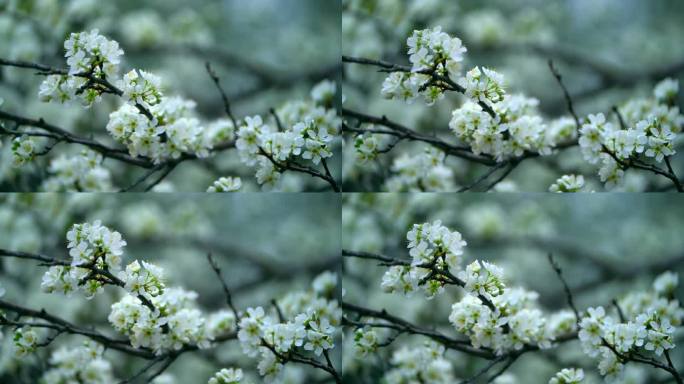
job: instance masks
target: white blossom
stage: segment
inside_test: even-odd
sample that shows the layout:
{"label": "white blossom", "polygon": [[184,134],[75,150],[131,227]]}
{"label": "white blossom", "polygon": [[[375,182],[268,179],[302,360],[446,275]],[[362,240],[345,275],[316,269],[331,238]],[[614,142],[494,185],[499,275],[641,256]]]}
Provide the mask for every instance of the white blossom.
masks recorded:
{"label": "white blossom", "polygon": [[229,368],[228,369],[224,368],[217,372],[213,377],[209,379],[208,384],[236,384],[240,383],[243,378],[243,373],[241,369]]}
{"label": "white blossom", "polygon": [[584,378],[584,372],[582,369],[572,368],[565,368],[560,371],[552,378],[550,379],[549,384],[578,384],[582,382]]}
{"label": "white blossom", "polygon": [[212,184],[207,190],[207,192],[234,192],[239,190],[242,186],[242,182],[240,177],[221,177]]}
{"label": "white blossom", "polygon": [[584,186],[584,177],[581,175],[563,175],[553,184],[549,188],[550,192],[560,193],[571,192],[577,192],[581,191]]}

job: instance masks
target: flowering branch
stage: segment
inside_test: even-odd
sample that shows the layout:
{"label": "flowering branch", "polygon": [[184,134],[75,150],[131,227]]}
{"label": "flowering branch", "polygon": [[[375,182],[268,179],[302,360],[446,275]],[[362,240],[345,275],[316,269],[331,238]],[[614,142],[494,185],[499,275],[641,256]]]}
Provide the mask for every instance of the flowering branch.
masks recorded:
{"label": "flowering branch", "polygon": [[[657,175],[663,176],[671,180],[678,192],[684,192],[684,187],[673,170],[670,163],[669,156],[663,156],[668,169],[667,171],[663,170],[657,166],[645,163],[634,156],[630,156],[626,159],[621,158],[612,150],[607,147],[606,144],[601,144],[602,151],[607,154],[623,169],[634,168],[651,172]],[[580,121],[575,112],[572,99],[563,82],[560,72],[554,67],[553,62],[549,59],[548,64],[551,71],[562,90],[567,104],[568,111],[573,117],[575,121],[578,133],[581,132],[582,127]],[[628,129],[624,120],[617,107],[612,107],[618,118],[618,121],[623,131],[627,131]],[[614,142],[613,146],[617,146]]]}
{"label": "flowering branch", "polygon": [[[473,382],[501,363],[501,367],[488,378],[490,382],[507,370],[520,356],[528,352],[548,349],[559,343],[579,340],[585,353],[591,357],[602,357],[598,367],[601,374],[608,379],[620,376],[624,364],[631,362],[648,365],[669,373],[680,384],[681,376],[669,357],[669,350],[674,348],[673,337],[675,329],[671,324],[680,325],[684,312],[672,295],[677,284],[677,276],[668,272],[655,279],[653,292],[628,295],[623,299],[625,311],[615,302],[619,320],[612,319],[602,307],[590,308],[584,313],[576,307],[572,292],[559,265],[550,252],[547,259],[563,286],[567,302],[572,311],[563,310],[547,316],[532,305],[538,295],[518,287],[508,287],[503,282],[501,269],[490,263],[476,260],[464,269],[458,264],[465,244],[459,232],[452,232],[437,221],[431,223],[415,224],[406,236],[411,259],[405,260],[368,252],[343,251],[343,256],[376,261],[382,266],[389,267],[382,279],[382,288],[389,293],[398,292],[410,297],[420,289],[428,300],[442,293],[445,285],[458,285],[464,289],[466,295],[453,305],[448,319],[458,333],[468,335],[470,340],[456,340],[442,333],[422,328],[381,310],[375,310],[344,302],[343,308],[358,315],[358,320],[345,318],[345,324],[355,329],[355,348],[363,355],[388,345],[403,333],[425,336],[442,347],[428,346],[426,350],[409,351],[404,348],[395,352],[393,362],[398,368],[387,373],[385,377],[411,379],[422,375],[422,368],[401,369],[408,356],[442,356],[445,347],[491,361],[463,384]],[[448,361],[443,361],[434,382],[453,382]],[[391,329],[398,332],[384,343],[380,342],[375,329]],[[581,381],[584,372],[564,369],[556,377],[571,377]],[[450,269],[459,280],[441,278],[439,274]],[[656,356],[665,355],[665,362],[650,356],[649,350]],[[379,319],[383,321],[361,321],[363,317]]]}
{"label": "flowering branch", "polygon": [[388,323],[369,323],[351,320],[347,317],[343,318],[344,324],[353,326],[359,328],[369,327],[386,328],[390,328],[402,333],[426,336],[431,339],[439,342],[448,348],[460,351],[471,355],[489,359],[494,358],[493,352],[488,349],[480,349],[471,347],[468,340],[460,340],[451,338],[435,331],[425,329],[389,313],[383,309],[379,311],[354,304],[346,302],[342,302],[342,308],[347,311],[355,313],[360,317],[370,317],[384,320]]}
{"label": "flowering branch", "polygon": [[554,271],[563,285],[566,296],[567,301],[575,316],[577,324],[580,322],[580,315],[578,310],[574,303],[573,297],[569,287],[565,279],[563,278],[562,271],[559,265],[554,259],[552,253],[548,253],[548,260],[552,267]]}
{"label": "flowering branch", "polygon": [[[70,260],[58,259],[41,254],[0,249],[0,257],[10,257],[36,261],[49,268],[43,277],[41,287],[48,293],[57,292],[68,294],[78,290],[90,298],[102,292],[104,285],[114,285],[125,289],[128,294],[111,306],[111,312],[107,319],[117,331],[126,335],[128,339],[113,339],[94,330],[86,330],[44,311],[35,311],[0,300],[0,309],[46,322],[8,320],[0,312],[0,325],[15,327],[14,343],[17,355],[22,356],[50,344],[62,333],[83,335],[105,347],[122,351],[130,355],[150,360],[142,369],[121,383],[128,383],[148,373],[147,382],[151,381],[169,368],[182,353],[208,348],[225,341],[238,339],[245,354],[251,357],[261,354],[258,371],[268,381],[279,376],[284,364],[290,362],[312,366],[329,374],[337,383],[341,383],[341,375],[333,366],[329,350],[334,347],[334,337],[341,320],[341,311],[333,298],[337,279],[334,273],[326,272],[315,278],[310,291],[294,292],[273,303],[277,310],[277,319],[259,307],[241,311],[234,305],[231,291],[224,279],[220,268],[209,252],[206,258],[217,277],[226,296],[226,303],[230,310],[221,310],[206,317],[193,306],[196,294],[181,288],[167,287],[163,280],[163,269],[149,263],[134,261],[122,269],[121,264],[124,248],[127,244],[118,232],[113,231],[97,222],[75,224],[67,233]],[[56,331],[42,343],[33,328],[45,328]],[[88,356],[100,357],[105,350],[86,346]],[[109,363],[103,360],[106,370],[100,373],[104,376],[111,375]],[[51,365],[60,365],[62,360],[51,358]],[[228,375],[235,372],[221,370],[217,375]],[[78,375],[71,370],[63,375]],[[323,362],[308,353],[322,357]]]}
{"label": "flowering branch", "polygon": [[[413,266],[426,269],[430,271],[424,282],[427,282],[429,278],[436,277],[441,277],[443,283],[447,284],[456,285],[460,287],[465,287],[466,283],[462,280],[454,275],[446,269],[438,267],[437,263],[429,262],[431,263],[418,264]],[[381,255],[364,252],[357,252],[343,249],[342,253],[343,257],[351,257],[377,260],[383,262],[379,265],[392,266],[412,266],[412,262],[409,260],[400,260]],[[483,295],[479,294],[478,297],[484,304],[494,311],[497,310],[489,298]]]}
{"label": "flowering branch", "polygon": [[[105,76],[99,77],[94,75],[92,71],[84,72],[70,73],[68,70],[55,68],[41,64],[22,61],[16,61],[0,58],[0,65],[39,70],[38,75],[58,75],[65,76],[69,75],[77,77],[81,77],[87,79],[88,81],[83,87],[81,91],[90,88],[94,88],[99,85],[99,86],[103,87],[102,91],[106,93],[110,93],[120,97],[124,95],[124,91],[117,87],[107,80]],[[152,114],[147,108],[141,104],[136,102],[135,107],[150,120],[155,120]]]}
{"label": "flowering branch", "polygon": [[221,285],[225,295],[226,299],[226,303],[233,313],[236,319],[240,319],[239,312],[236,308],[233,303],[232,296],[227,284],[223,278],[222,273],[220,268],[209,252],[207,256],[208,261],[212,269],[216,275]]}
{"label": "flowering branch", "polygon": [[[680,374],[674,367],[666,350],[664,352],[669,365],[666,365],[654,359],[642,356],[640,353],[629,348],[623,353],[619,351],[617,346],[612,344],[606,340],[606,336],[600,336],[601,344],[609,349],[621,362],[625,363],[630,361],[650,365],[668,372],[672,375],[676,382],[680,384],[684,382]],[[568,304],[572,309],[576,317],[577,324],[582,328],[589,328],[585,319],[580,318],[580,314],[575,305],[571,290],[563,277],[561,268],[554,260],[552,254],[548,253],[548,259],[551,265],[559,279],[563,284]],[[625,316],[618,303],[614,301],[621,322],[625,324]],[[612,331],[616,333],[612,336],[615,340],[615,343],[625,342],[625,338],[630,338],[622,335],[618,336],[616,331]],[[580,334],[580,340],[585,340],[581,333]],[[590,309],[590,317],[594,316]],[[584,330],[582,332],[588,332]]]}
{"label": "flowering branch", "polygon": [[127,340],[115,339],[106,336],[98,332],[80,327],[54,315],[50,314],[43,309],[39,310],[35,310],[0,300],[0,309],[6,310],[17,314],[17,315],[45,320],[48,323],[21,323],[10,321],[5,316],[0,316],[0,325],[11,326],[24,326],[26,325],[39,328],[47,328],[54,329],[60,332],[71,334],[84,336],[101,344],[110,349],[112,349],[134,356],[149,359],[155,358],[154,354],[151,350],[133,348]]}
{"label": "flowering branch", "polygon": [[333,178],[328,169],[323,158],[322,161],[326,170],[326,174],[324,174],[314,168],[297,163],[298,162],[290,161],[280,162],[275,159],[271,153],[266,152],[263,148],[259,147],[259,154],[267,158],[273,165],[277,169],[281,171],[288,170],[303,173],[322,180],[328,183],[334,192],[340,192],[341,190],[336,180]]}
{"label": "flowering branch", "polygon": [[571,97],[569,93],[562,80],[562,76],[558,70],[554,66],[553,62],[550,58],[548,61],[548,65],[554,77],[562,89],[565,100],[566,100],[568,112],[570,113],[574,120],[578,131],[580,130],[581,126],[580,121],[575,111]]}
{"label": "flowering branch", "polygon": [[450,155],[485,165],[496,165],[496,162],[488,156],[479,156],[472,153],[468,147],[458,146],[451,144],[437,138],[421,134],[409,128],[390,120],[385,116],[377,117],[343,108],[342,115],[356,120],[361,123],[365,123],[381,125],[391,130],[389,131],[357,128],[353,128],[343,125],[343,131],[359,133],[376,133],[396,136],[400,140],[421,141],[440,149]]}
{"label": "flowering branch", "polygon": [[232,122],[234,127],[239,126],[232,112],[229,100],[220,84],[220,79],[213,70],[209,62],[206,62],[205,65],[206,69],[212,80],[215,84],[221,96],[224,107],[225,112]]}
{"label": "flowering branch", "polygon": [[[628,111],[628,120],[620,119],[621,129],[614,129],[602,113],[590,115],[584,125],[576,112],[570,94],[552,60],[548,61],[549,69],[560,86],[571,117],[562,117],[546,122],[537,109],[540,100],[520,94],[508,94],[503,82],[503,76],[492,69],[475,67],[461,74],[466,49],[459,38],[451,36],[438,27],[414,30],[406,41],[410,66],[359,57],[343,56],[343,62],[371,66],[389,74],[383,82],[381,93],[385,98],[402,100],[410,104],[421,98],[428,107],[444,98],[447,92],[462,93],[468,100],[452,111],[449,127],[460,141],[468,145],[463,152],[454,151],[448,140],[425,136],[382,118],[345,110],[342,115],[358,120],[358,127],[343,126],[344,131],[353,133],[357,159],[361,164],[374,159],[381,153],[386,153],[403,140],[422,141],[438,150],[430,149],[420,156],[405,154],[394,159],[392,170],[396,174],[383,181],[389,190],[469,191],[503,168],[503,172],[485,187],[485,191],[494,187],[508,176],[524,158],[553,155],[560,150],[579,146],[585,160],[592,164],[602,163],[598,175],[607,190],[621,184],[626,170],[630,168],[648,171],[671,180],[679,192],[684,190],[668,158],[676,152],[673,145],[676,134],[682,131],[684,117],[671,101],[677,96],[678,85],[675,80],[665,79],[654,88],[654,99],[625,106]],[[491,167],[473,182],[457,189],[453,182],[454,172],[443,164],[448,154]],[[563,175],[547,189],[553,192],[579,192],[584,186],[584,175]],[[665,162],[666,170],[652,164],[647,158],[652,158],[657,162]],[[380,125],[389,129],[364,128],[362,124]],[[396,137],[392,144],[383,140],[383,135]],[[506,163],[505,167],[498,167],[498,163]]]}
{"label": "flowering branch", "polygon": [[[443,89],[465,94],[466,90],[463,86],[458,84],[448,77],[437,73],[435,69],[431,69],[420,71],[415,71],[410,67],[391,63],[383,61],[357,57],[352,57],[342,55],[342,63],[351,63],[374,66],[381,68],[381,71],[388,72],[422,73],[432,77],[432,81],[439,84]],[[493,118],[497,116],[496,112],[492,109],[490,105],[483,101],[478,101],[479,106]]]}
{"label": "flowering branch", "polygon": [[46,122],[41,118],[36,120],[0,111],[0,119],[11,121],[15,122],[18,126],[31,126],[43,129],[49,133],[37,132],[31,132],[11,131],[0,127],[0,131],[15,136],[20,136],[25,135],[39,137],[49,137],[62,142],[84,145],[100,153],[105,157],[110,158],[133,165],[145,168],[150,168],[154,166],[148,159],[134,158],[128,155],[125,150],[108,147],[96,141],[77,136],[61,128]]}
{"label": "flowering branch", "polygon": [[[54,68],[41,64],[0,59],[0,65],[39,70],[38,74],[47,76],[40,87],[39,96],[42,101],[67,102],[78,99],[86,108],[99,101],[104,93],[120,96],[124,103],[110,115],[106,131],[117,142],[124,145],[126,150],[113,149],[45,123],[7,114],[0,115],[0,119],[13,121],[18,125],[32,125],[49,133],[12,131],[3,128],[2,132],[16,137],[12,143],[13,165],[19,167],[51,151],[56,143],[63,141],[83,145],[102,154],[149,170],[122,191],[129,191],[141,185],[159,171],[159,176],[143,188],[147,192],[164,180],[183,160],[208,157],[219,151],[236,148],[241,162],[250,167],[256,167],[256,181],[265,189],[278,187],[282,171],[290,171],[307,174],[324,181],[335,191],[340,190],[330,171],[326,158],[332,157],[340,120],[334,111],[335,83],[326,80],[313,87],[309,99],[284,103],[278,110],[283,120],[276,118],[279,129],[276,133],[258,115],[238,120],[232,112],[229,100],[209,62],[204,66],[220,93],[227,117],[203,125],[195,113],[196,102],[181,97],[164,95],[161,77],[136,68],[119,77],[118,72],[123,52],[117,42],[100,35],[97,29],[86,32],[72,33],[64,44],[69,70]],[[100,166],[101,160],[89,152],[83,151],[80,157],[50,159],[50,179],[43,181],[43,188],[61,190],[82,190],[84,183],[91,190],[112,190],[109,170]],[[238,190],[243,183],[239,177],[220,177],[206,190],[210,192],[225,192]],[[45,137],[56,140],[44,150],[38,152],[31,137]],[[274,75],[266,81],[274,86],[292,83]],[[317,165],[322,162],[323,171],[294,160],[296,155]],[[269,153],[264,157],[259,150]],[[314,74],[306,73],[305,78]]]}

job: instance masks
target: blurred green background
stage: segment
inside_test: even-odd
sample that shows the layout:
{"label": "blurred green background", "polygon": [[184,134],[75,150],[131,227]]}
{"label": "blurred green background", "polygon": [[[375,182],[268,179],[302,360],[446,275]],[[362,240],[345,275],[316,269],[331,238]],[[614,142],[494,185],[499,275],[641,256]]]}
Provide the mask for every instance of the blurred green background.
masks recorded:
{"label": "blurred green background", "polygon": [[[0,195],[0,248],[45,254],[54,257],[68,257],[65,234],[72,224],[100,220],[105,225],[120,232],[128,244],[124,251],[124,265],[136,259],[149,261],[165,268],[167,286],[180,286],[199,293],[198,302],[204,313],[226,308],[223,291],[205,257],[210,251],[223,270],[224,277],[232,291],[236,306],[241,309],[251,306],[268,306],[271,300],[296,290],[306,290],[316,275],[326,270],[337,272],[339,265],[340,233],[340,198],[332,194],[272,194],[246,193],[227,195],[195,194],[127,194],[123,195],[99,194],[24,194]],[[46,269],[29,260],[0,258],[0,283],[8,291],[2,299],[32,308],[44,308],[49,312],[85,326],[92,326],[113,335],[114,331],[107,321],[110,305],[121,297],[122,290],[108,287],[104,293],[89,301],[76,293],[70,299],[62,295],[41,293],[41,278]],[[176,377],[175,383],[203,383],[220,368],[236,365],[252,375],[256,372],[256,361],[245,356],[236,340],[211,350],[185,354],[167,371]],[[34,383],[50,349],[63,345],[79,343],[82,338],[62,336],[47,350],[39,350],[36,355],[20,359],[13,358],[11,331],[3,328],[4,337],[0,349],[0,383]],[[123,379],[140,369],[145,362],[110,351],[105,355],[113,364],[116,377]],[[305,383],[321,377],[315,370],[304,367],[289,368],[287,383]]]}
{"label": "blurred green background", "polygon": [[[624,297],[629,292],[648,289],[657,275],[667,270],[684,274],[684,238],[681,233],[684,222],[684,197],[647,194],[590,194],[574,195],[536,194],[470,194],[462,195],[426,193],[422,194],[355,194],[345,196],[343,204],[343,249],[379,253],[396,258],[408,258],[406,234],[413,224],[440,220],[451,230],[460,232],[468,244],[464,251],[462,266],[476,259],[493,262],[503,268],[507,287],[520,286],[539,293],[539,304],[545,312],[568,308],[562,285],[547,260],[547,254],[552,253],[562,269],[579,309],[601,305],[609,308],[613,299]],[[382,275],[387,269],[370,260],[344,258],[343,286],[346,292],[345,301],[378,310],[384,308],[391,313],[428,329],[436,329],[449,336],[458,336],[448,321],[451,305],[461,297],[461,289],[447,289],[444,294],[428,302],[418,294],[409,299],[400,294],[385,294],[381,288]],[[577,340],[552,350],[524,355],[510,370],[510,380],[500,383],[546,383],[559,369],[572,366],[584,368],[588,383],[602,383],[594,360],[583,355]],[[388,369],[390,353],[402,345],[417,345],[425,339],[402,336],[388,348],[381,348],[377,357],[359,359],[354,356],[353,339],[348,332],[344,349],[345,380],[350,383],[375,383],[382,371]],[[488,362],[451,350],[446,356],[454,364],[456,377],[463,379],[473,376]],[[629,365],[624,383],[655,383],[664,377],[647,367]],[[684,354],[680,348],[674,348],[672,360],[682,362]],[[684,342],[682,330],[677,333],[676,345]],[[682,298],[684,288],[680,283],[676,296]]]}

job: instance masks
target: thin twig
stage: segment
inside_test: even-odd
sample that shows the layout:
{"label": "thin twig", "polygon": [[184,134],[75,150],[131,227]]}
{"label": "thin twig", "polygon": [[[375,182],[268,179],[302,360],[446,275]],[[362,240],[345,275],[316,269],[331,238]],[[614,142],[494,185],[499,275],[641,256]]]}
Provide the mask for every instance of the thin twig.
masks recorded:
{"label": "thin twig", "polygon": [[220,84],[220,79],[213,70],[208,60],[205,64],[206,69],[208,73],[212,79],[220,93],[224,107],[225,113],[230,119],[233,124],[234,129],[237,130],[238,126],[237,121],[232,113],[230,103],[228,97],[223,89]]}
{"label": "thin twig", "polygon": [[208,253],[207,256],[208,261],[212,269],[218,278],[223,290],[226,299],[226,303],[233,313],[237,325],[239,318],[239,312],[233,303],[232,296],[231,292],[227,284],[223,278],[221,269],[220,268],[214,259],[211,253]]}
{"label": "thin twig", "polygon": [[507,355],[502,355],[497,358],[490,361],[488,365],[486,366],[473,376],[468,379],[461,381],[460,384],[469,384],[473,383],[478,379],[484,375],[496,365],[501,362],[505,360],[510,357]]}
{"label": "thin twig", "polygon": [[553,75],[562,89],[567,105],[568,110],[571,115],[575,121],[577,132],[580,128],[580,121],[574,109],[572,100],[570,95],[567,89],[562,80],[562,76],[558,70],[554,66],[553,62],[550,58],[548,61],[548,65]]}
{"label": "thin twig", "polygon": [[145,188],[145,192],[149,192],[150,191],[156,186],[164,180],[177,166],[180,162],[181,161],[172,161],[169,163],[164,163],[165,169],[156,179]]}
{"label": "thin twig", "polygon": [[617,300],[613,298],[612,303],[615,308],[616,308],[620,321],[624,323],[626,320],[625,316]]}
{"label": "thin twig", "polygon": [[178,353],[173,353],[166,358],[163,363],[153,374],[148,377],[146,383],[150,383],[156,378],[159,376],[170,367],[180,354]]}
{"label": "thin twig", "polygon": [[562,270],[556,262],[553,257],[552,253],[548,253],[548,259],[554,271],[563,285],[566,296],[566,299],[576,318],[576,323],[580,323],[580,315],[578,310],[574,303],[574,300],[570,289],[562,274]]}
{"label": "thin twig", "polygon": [[160,359],[156,358],[151,360],[142,368],[142,369],[132,376],[127,379],[124,380],[119,382],[119,384],[127,384],[132,382],[143,375],[152,368],[152,367],[160,362]]}
{"label": "thin twig", "polygon": [[317,170],[311,167],[306,166],[295,162],[289,161],[281,162],[277,161],[274,157],[263,149],[264,148],[259,147],[259,153],[267,158],[277,169],[282,170],[289,170],[297,172],[309,174],[310,176],[321,179],[327,182],[333,190],[335,192],[340,192],[340,188],[336,180],[332,176],[324,174]]}
{"label": "thin twig", "polygon": [[508,166],[500,176],[498,177],[483,190],[486,192],[488,192],[510,175],[513,170],[518,166],[520,162],[519,160],[512,159],[507,162]]}

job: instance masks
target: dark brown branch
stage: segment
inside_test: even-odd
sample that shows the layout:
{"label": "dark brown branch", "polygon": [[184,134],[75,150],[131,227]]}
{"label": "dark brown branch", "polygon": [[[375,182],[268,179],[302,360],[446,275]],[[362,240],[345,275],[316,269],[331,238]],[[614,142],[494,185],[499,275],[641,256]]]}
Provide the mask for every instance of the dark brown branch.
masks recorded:
{"label": "dark brown branch", "polygon": [[654,173],[654,174],[663,176],[671,181],[678,192],[684,192],[684,187],[681,182],[673,172],[666,171],[657,166],[643,162],[643,161],[633,158],[626,160],[621,159],[614,153],[604,145],[602,147],[602,151],[607,154],[623,169],[627,169],[632,168],[646,171]]}
{"label": "dark brown branch", "polygon": [[210,63],[208,61],[204,64],[209,75],[212,79],[221,96],[224,107],[224,110],[226,114],[230,119],[233,124],[234,129],[237,130],[238,126],[237,121],[232,113],[230,103],[228,97],[223,89],[220,84],[220,78],[216,74],[211,67]]}
{"label": "dark brown branch", "polygon": [[[478,163],[486,165],[494,165],[497,163],[491,157],[487,157],[476,155],[471,152],[469,147],[461,147],[453,145],[434,137],[421,134],[390,120],[386,116],[378,117],[369,115],[343,108],[341,115],[352,118],[360,122],[380,125],[390,129],[394,133],[386,132],[373,132],[375,133],[390,134],[405,139],[413,141],[420,141],[425,142],[441,150],[450,155],[462,158]],[[343,131],[356,131],[343,125]]]}
{"label": "dark brown branch", "polygon": [[621,128],[621,129],[625,130],[628,128],[622,115],[619,110],[617,106],[614,105],[612,108],[613,112],[614,112],[618,119],[619,124]]}
{"label": "dark brown branch", "polygon": [[[55,68],[40,64],[23,61],[13,61],[0,58],[0,65],[39,70],[40,75],[65,75],[86,78],[88,81],[85,88],[91,88],[98,89],[107,93],[111,93],[121,97],[123,95],[123,91],[112,84],[107,79],[94,76],[92,72],[86,73],[78,73],[70,75],[67,70]],[[136,102],[134,106],[150,120],[154,120],[154,117],[146,107]],[[92,87],[96,84],[103,87],[104,89]]]}
{"label": "dark brown branch", "polygon": [[[0,249],[0,257],[10,257],[41,261],[41,265],[50,266],[55,266],[59,265],[64,266],[68,266],[71,264],[66,261],[53,258],[48,256],[23,252]],[[125,283],[109,271],[110,270],[97,268],[95,265],[91,263],[77,266],[81,268],[90,270],[90,274],[85,278],[86,280],[92,278],[97,279],[105,284],[109,284],[121,287],[125,287]],[[157,312],[153,303],[145,297],[141,295],[137,295],[138,299],[153,312]],[[162,328],[169,329],[165,324]]]}
{"label": "dark brown branch", "polygon": [[554,271],[563,285],[566,296],[566,299],[568,304],[572,310],[574,314],[576,319],[576,323],[579,324],[580,320],[580,314],[576,306],[575,306],[573,297],[570,289],[562,274],[562,270],[556,262],[553,257],[552,253],[548,253],[548,259]]}
{"label": "dark brown branch", "polygon": [[[425,264],[415,265],[415,267],[429,269],[430,273],[427,278],[426,277],[422,283],[426,282],[428,278],[437,277],[442,279],[444,283],[465,287],[465,282],[455,276],[447,270],[439,268],[433,262]],[[411,266],[411,261],[407,260],[406,261],[392,258],[367,252],[360,252],[343,249],[342,252],[343,257],[351,257],[367,259],[372,259],[382,261],[382,265],[389,266],[396,265]],[[476,295],[483,303],[485,305],[494,312],[497,309],[490,299],[482,295]]]}
{"label": "dark brown branch", "polygon": [[[145,168],[152,168],[154,165],[148,159],[142,158],[134,158],[129,155],[122,149],[118,149],[112,148],[93,140],[83,138],[75,135],[61,128],[46,122],[41,118],[37,120],[31,119],[1,111],[0,112],[0,119],[12,121],[19,125],[30,126],[42,129],[50,133],[49,137],[69,143],[84,145],[103,155],[103,157],[115,159],[126,163]],[[10,132],[13,134],[18,134],[21,132]]]}
{"label": "dark brown branch", "polygon": [[216,275],[222,287],[226,299],[226,303],[233,313],[235,318],[236,324],[239,322],[240,317],[239,312],[233,303],[232,296],[231,292],[227,284],[223,278],[221,269],[220,268],[213,258],[211,253],[208,253],[207,256],[208,261],[212,269]]}
{"label": "dark brown branch", "polygon": [[142,369],[132,376],[127,379],[120,381],[119,384],[127,384],[132,382],[143,375],[147,372],[154,366],[160,362],[160,358],[154,358],[149,361]]}
{"label": "dark brown branch", "polygon": [[[443,88],[463,94],[465,94],[465,89],[460,85],[456,83],[448,77],[437,74],[434,69],[430,69],[421,71],[413,71],[411,67],[395,64],[389,62],[378,60],[357,57],[343,56],[341,61],[344,63],[351,63],[374,66],[381,68],[384,72],[395,72],[418,73],[425,74],[431,76],[434,83],[438,84],[444,84]],[[496,118],[497,116],[496,112],[486,103],[482,101],[478,101],[478,103],[483,110],[489,114],[492,118]]]}
{"label": "dark brown branch", "polygon": [[456,192],[462,193],[466,192],[474,188],[478,185],[486,180],[497,171],[508,164],[505,162],[501,162],[491,167],[483,174],[477,179],[468,185],[461,188]]}
{"label": "dark brown branch", "polygon": [[514,353],[510,355],[509,355],[506,363],[494,374],[487,380],[487,383],[492,383],[507,370],[512,366],[520,355],[522,353]]}
{"label": "dark brown branch", "polygon": [[280,162],[276,160],[273,156],[261,148],[259,148],[259,153],[267,158],[277,169],[281,171],[286,170],[290,170],[296,172],[308,174],[313,177],[321,179],[328,183],[334,192],[340,192],[340,188],[336,180],[331,176],[326,175],[315,169],[295,162],[290,161]]}
{"label": "dark brown branch", "polygon": [[627,321],[623,311],[622,310],[617,300],[613,298],[612,303],[614,307],[615,307],[619,318],[621,320],[619,321],[623,323]]}
{"label": "dark brown branch", "polygon": [[[35,310],[23,307],[1,300],[0,301],[0,308],[17,314],[23,316],[45,320],[51,324],[33,324],[33,326],[51,328],[65,333],[85,336],[111,349],[123,352],[127,354],[148,359],[154,358],[154,352],[144,349],[137,349],[130,346],[129,340],[114,339],[104,335],[96,331],[82,328],[63,319],[54,315],[50,314],[44,310]],[[7,320],[0,317],[0,324]]]}
{"label": "dark brown branch", "polygon": [[548,65],[553,75],[560,86],[563,92],[565,100],[566,100],[567,106],[569,112],[572,116],[575,122],[576,126],[577,132],[579,132],[581,126],[580,121],[575,111],[571,97],[569,93],[562,80],[562,76],[558,70],[554,66],[553,62],[550,58],[548,61]]}
{"label": "dark brown branch", "polygon": [[165,359],[161,366],[152,374],[148,377],[146,383],[150,383],[156,378],[159,376],[171,366],[179,356],[181,354],[180,352],[176,352],[168,355]]}
{"label": "dark brown branch", "polygon": [[351,320],[346,317],[343,318],[343,324],[355,326],[361,328],[366,326],[370,326],[380,328],[390,328],[402,333],[425,336],[440,343],[448,348],[460,351],[471,355],[488,359],[494,358],[494,353],[490,350],[482,348],[474,348],[470,346],[470,341],[454,339],[435,331],[422,328],[403,319],[388,313],[385,309],[378,310],[362,307],[358,305],[342,301],[341,306],[347,312],[352,312],[361,317],[370,317],[384,320],[389,323],[384,324],[372,323],[364,323]]}
{"label": "dark brown branch", "polygon": [[510,174],[519,164],[521,160],[515,159],[511,159],[505,163],[507,166],[503,173],[487,186],[484,191],[488,192],[510,175]]}
{"label": "dark brown branch", "polygon": [[132,184],[129,186],[120,190],[119,192],[128,192],[134,189],[138,186],[145,182],[145,181],[155,173],[159,171],[163,166],[165,164],[159,164],[148,170],[139,178]]}
{"label": "dark brown branch", "polygon": [[307,357],[293,351],[290,351],[284,354],[277,351],[274,346],[270,345],[266,341],[262,339],[262,345],[270,350],[278,359],[284,363],[289,362],[289,361],[312,366],[313,367],[324,371],[331,375],[337,384],[342,384],[342,379],[340,375],[332,365],[333,364],[327,365],[323,364],[316,360]]}
{"label": "dark brown branch", "polygon": [[178,165],[183,160],[172,160],[168,162],[160,164],[165,168],[162,172],[153,182],[146,186],[145,192],[149,192],[156,186],[164,180]]}
{"label": "dark brown branch", "polygon": [[506,355],[502,355],[497,358],[490,361],[486,366],[473,376],[468,379],[461,381],[460,384],[469,384],[473,383],[483,376],[488,372],[496,365],[501,362],[509,358],[510,357]]}

